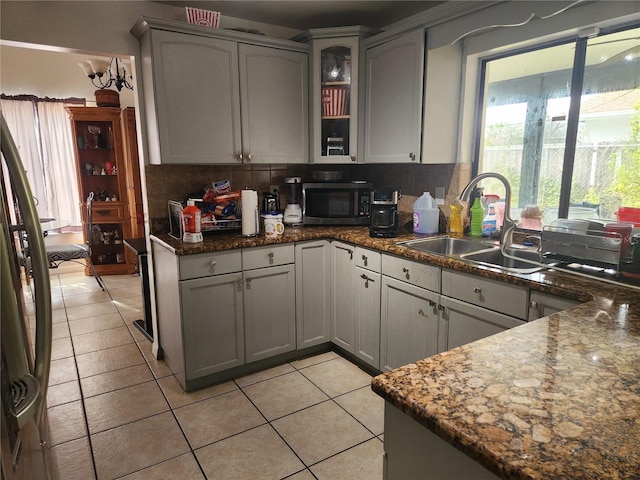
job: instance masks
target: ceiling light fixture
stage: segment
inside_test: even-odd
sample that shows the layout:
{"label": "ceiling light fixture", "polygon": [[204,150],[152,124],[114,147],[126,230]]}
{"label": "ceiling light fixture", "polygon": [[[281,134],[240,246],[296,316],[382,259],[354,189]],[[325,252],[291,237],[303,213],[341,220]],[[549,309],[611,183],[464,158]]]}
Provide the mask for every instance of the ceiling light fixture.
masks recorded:
{"label": "ceiling light fixture", "polygon": [[133,91],[133,85],[128,81],[132,80],[132,76],[127,70],[125,62],[117,58],[112,58],[108,61],[103,59],[91,59],[87,61],[78,63],[80,67],[88,77],[96,88],[101,89],[106,89],[114,85],[119,92],[123,87]]}

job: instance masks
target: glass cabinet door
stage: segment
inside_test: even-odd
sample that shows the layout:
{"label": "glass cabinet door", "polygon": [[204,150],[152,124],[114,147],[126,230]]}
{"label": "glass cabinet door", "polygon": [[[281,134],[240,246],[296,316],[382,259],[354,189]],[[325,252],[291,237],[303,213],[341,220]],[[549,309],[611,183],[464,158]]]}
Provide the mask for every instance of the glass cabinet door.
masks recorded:
{"label": "glass cabinet door", "polygon": [[357,55],[359,38],[348,38],[314,40],[314,149],[313,158],[316,163],[355,163],[357,159],[357,104],[358,100],[357,77]]}

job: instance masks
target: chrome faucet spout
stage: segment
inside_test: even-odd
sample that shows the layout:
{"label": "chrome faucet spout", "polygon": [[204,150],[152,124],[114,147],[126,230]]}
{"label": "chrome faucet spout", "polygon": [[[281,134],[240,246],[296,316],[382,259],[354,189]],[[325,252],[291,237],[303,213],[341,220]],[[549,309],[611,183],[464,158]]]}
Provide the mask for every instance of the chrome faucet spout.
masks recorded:
{"label": "chrome faucet spout", "polygon": [[482,180],[488,178],[494,178],[500,181],[505,186],[505,208],[503,226],[502,226],[500,242],[502,248],[512,244],[513,231],[515,230],[516,224],[514,220],[510,218],[511,187],[508,181],[503,175],[493,172],[487,172],[479,175],[472,179],[467,186],[465,186],[460,195],[459,200],[467,202],[474,187]]}

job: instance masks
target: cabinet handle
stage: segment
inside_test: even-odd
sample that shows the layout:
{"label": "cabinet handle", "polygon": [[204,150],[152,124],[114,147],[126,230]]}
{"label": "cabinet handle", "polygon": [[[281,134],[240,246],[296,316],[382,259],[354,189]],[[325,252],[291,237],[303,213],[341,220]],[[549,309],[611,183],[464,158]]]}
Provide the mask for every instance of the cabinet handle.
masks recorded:
{"label": "cabinet handle", "polygon": [[473,292],[477,294],[481,294],[482,292],[480,287],[474,287],[473,290]]}
{"label": "cabinet handle", "polygon": [[267,256],[268,256],[269,263],[272,264],[274,263],[274,256],[273,252],[269,252]]}
{"label": "cabinet handle", "polygon": [[350,157],[352,162],[356,162],[357,160],[356,156],[355,155],[351,155]]}
{"label": "cabinet handle", "polygon": [[210,261],[209,266],[213,268],[218,263],[214,260],[211,260],[211,263]]}
{"label": "cabinet handle", "polygon": [[366,255],[362,255],[362,259],[364,263],[365,267],[366,266],[368,265],[368,259]]}
{"label": "cabinet handle", "polygon": [[240,279],[236,281],[237,285],[237,290],[240,291],[242,290],[242,280]]}
{"label": "cabinet handle", "polygon": [[436,302],[432,301],[434,300],[429,300],[429,304],[431,307],[435,307],[436,306]]}
{"label": "cabinet handle", "polygon": [[350,256],[350,260],[353,260],[353,250],[349,249],[347,249],[347,253],[348,252]]}
{"label": "cabinet handle", "polygon": [[110,210],[98,210],[95,212],[102,216],[108,216],[110,214]]}
{"label": "cabinet handle", "polygon": [[407,267],[403,267],[402,271],[404,272],[402,273],[409,273],[409,269]]}
{"label": "cabinet handle", "polygon": [[364,274],[361,274],[360,277],[365,280],[365,288],[369,287],[368,286],[368,282],[375,282],[375,280],[370,278]]}
{"label": "cabinet handle", "polygon": [[416,160],[416,156],[415,153],[411,152],[409,154],[409,159],[410,157],[411,161],[415,161]]}
{"label": "cabinet handle", "polygon": [[437,307],[439,311],[444,311],[445,309],[445,307],[440,304],[438,304],[438,307]]}
{"label": "cabinet handle", "polygon": [[252,279],[248,278],[246,280],[246,288],[249,289],[250,289],[250,286],[251,280]]}
{"label": "cabinet handle", "polygon": [[538,308],[538,303],[535,301],[531,300],[529,304],[530,307],[533,308]]}
{"label": "cabinet handle", "polygon": [[247,154],[247,162],[251,162],[252,160],[252,156],[249,152],[249,154]]}

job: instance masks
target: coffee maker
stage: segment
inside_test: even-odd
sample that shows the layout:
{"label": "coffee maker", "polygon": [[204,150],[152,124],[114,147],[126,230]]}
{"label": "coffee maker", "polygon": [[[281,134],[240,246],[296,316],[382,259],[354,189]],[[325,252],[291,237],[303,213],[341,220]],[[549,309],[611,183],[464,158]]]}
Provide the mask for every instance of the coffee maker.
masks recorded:
{"label": "coffee maker", "polygon": [[302,181],[301,177],[285,177],[285,190],[287,197],[287,205],[284,211],[283,223],[290,225],[302,224],[303,220],[303,215],[301,203],[302,201]]}
{"label": "coffee maker", "polygon": [[397,235],[398,219],[398,212],[397,207],[401,194],[399,188],[387,187],[376,187],[371,191],[370,198],[370,207],[371,211],[370,220],[370,237],[385,238],[395,237]]}

